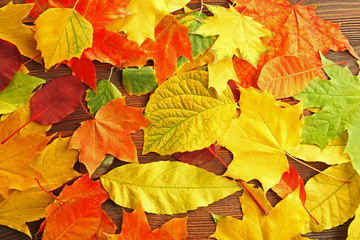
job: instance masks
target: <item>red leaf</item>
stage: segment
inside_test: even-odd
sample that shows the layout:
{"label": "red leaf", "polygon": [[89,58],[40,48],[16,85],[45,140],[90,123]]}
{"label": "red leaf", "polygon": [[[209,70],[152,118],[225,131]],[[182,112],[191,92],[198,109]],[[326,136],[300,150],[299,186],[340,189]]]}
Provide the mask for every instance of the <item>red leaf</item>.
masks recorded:
{"label": "red leaf", "polygon": [[88,86],[96,91],[96,71],[94,66],[91,60],[87,58],[83,53],[80,59],[76,58],[72,58],[69,62],[64,62],[71,68],[73,75],[74,75],[79,77],[83,83],[87,84]]}
{"label": "red leaf", "polygon": [[159,85],[163,82],[169,77],[173,75],[176,69],[177,61],[180,56],[184,56],[190,60],[192,60],[192,52],[191,43],[188,34],[189,29],[177,22],[173,16],[167,16],[155,27],[155,38],[156,42],[148,39],[140,46],[147,51],[148,51],[149,55],[154,61],[154,67]]}
{"label": "red leaf", "polygon": [[210,147],[199,150],[191,152],[175,153],[171,156],[182,162],[194,165],[200,165],[213,159],[214,157],[213,153],[208,149],[211,148],[213,152],[217,153],[221,146],[214,144],[213,143]]}
{"label": "red leaf", "polygon": [[0,91],[4,90],[9,84],[14,75],[20,68],[22,61],[22,59],[21,54],[15,45],[7,41],[0,39]]}
{"label": "red leaf", "polygon": [[46,125],[55,123],[59,122],[74,111],[78,105],[81,99],[83,91],[83,87],[78,77],[72,76],[64,76],[55,79],[51,81],[43,88],[36,92],[31,101],[31,109],[32,115],[30,119]]}

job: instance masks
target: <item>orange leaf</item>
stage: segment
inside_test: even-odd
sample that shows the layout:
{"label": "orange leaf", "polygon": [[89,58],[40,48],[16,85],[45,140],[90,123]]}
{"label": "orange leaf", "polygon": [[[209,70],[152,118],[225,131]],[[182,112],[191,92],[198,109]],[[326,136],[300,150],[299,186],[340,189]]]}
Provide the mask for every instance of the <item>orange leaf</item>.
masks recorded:
{"label": "orange leaf", "polygon": [[144,49],[149,53],[150,57],[154,59],[154,68],[156,72],[156,76],[158,80],[159,85],[176,72],[177,61],[180,56],[184,56],[190,60],[192,60],[192,52],[191,43],[188,34],[189,29],[177,22],[173,16],[167,16],[155,27],[155,39],[156,43],[150,39],[148,39],[140,46]]}
{"label": "orange leaf", "polygon": [[117,235],[108,235],[108,239],[115,240],[127,240],[131,239],[136,240],[144,240],[142,239],[151,240],[182,240],[186,239],[187,233],[186,226],[187,218],[173,219],[164,224],[161,228],[156,230],[152,231],[149,225],[144,211],[140,202],[136,209],[131,213],[123,212],[123,221],[121,234]]}
{"label": "orange leaf", "polygon": [[[315,7],[296,5],[292,6],[287,0],[257,0],[254,5],[252,0],[244,0],[242,1],[237,1],[237,9],[240,13],[244,11],[243,14],[251,17],[256,21],[262,24],[274,33],[273,37],[263,40],[269,48],[269,51],[261,55],[261,58],[257,66],[257,70],[248,64],[247,68],[249,68],[256,72],[253,76],[257,75],[266,62],[278,56],[297,56],[303,58],[311,64],[317,67],[321,65],[319,50],[323,55],[329,50],[340,51],[349,50],[354,57],[359,58],[345,37],[341,33],[339,25],[331,23],[320,18],[315,15]],[[244,79],[251,70],[247,70],[243,76],[240,72],[239,79]]]}
{"label": "orange leaf", "polygon": [[130,136],[130,133],[135,132],[148,125],[149,123],[143,115],[142,108],[127,107],[124,98],[119,98],[109,102],[98,111],[94,119],[83,122],[78,130],[73,135],[70,145],[73,148],[80,149],[80,162],[84,163],[91,175],[101,163],[107,153],[111,154],[121,160],[132,162],[137,162],[137,157],[136,148]]}
{"label": "orange leaf", "polygon": [[294,56],[282,56],[271,60],[264,65],[261,71],[260,75],[258,79],[258,85],[261,90],[266,91],[270,93],[276,98],[284,98],[296,95],[302,91],[314,77],[318,75],[317,68],[312,65],[305,60],[301,58]]}

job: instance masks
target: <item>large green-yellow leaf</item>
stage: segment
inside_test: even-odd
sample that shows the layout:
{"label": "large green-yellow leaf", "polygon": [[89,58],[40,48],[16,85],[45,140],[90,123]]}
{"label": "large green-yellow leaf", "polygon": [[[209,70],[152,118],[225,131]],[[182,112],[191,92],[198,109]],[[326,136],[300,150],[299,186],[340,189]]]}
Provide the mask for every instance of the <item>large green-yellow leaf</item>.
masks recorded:
{"label": "large green-yellow leaf", "polygon": [[229,9],[220,6],[210,5],[205,5],[215,15],[204,20],[203,23],[194,33],[204,36],[214,36],[218,35],[218,38],[210,49],[214,52],[217,60],[219,61],[227,58],[231,58],[239,51],[238,57],[243,58],[251,64],[256,66],[261,54],[267,50],[260,38],[272,36],[272,32],[267,29],[261,24],[252,19],[251,17],[245,16],[236,11],[231,5]]}
{"label": "large green-yellow leaf", "polygon": [[304,208],[299,197],[299,189],[290,194],[273,208],[272,207],[264,195],[263,191],[260,189],[251,189],[251,191],[269,213],[269,215],[265,215],[256,204],[248,193],[244,192],[243,196],[240,198],[243,215],[243,219],[241,220],[232,217],[212,215],[217,225],[216,232],[211,237],[221,240],[274,240],[297,239],[309,220],[308,214]]}
{"label": "large green-yellow leaf", "polygon": [[228,149],[233,153],[234,157],[225,175],[237,179],[242,179],[246,181],[257,179],[262,183],[265,192],[279,182],[283,173],[288,171],[288,162],[286,156],[286,151],[298,145],[301,141],[300,135],[303,124],[302,112],[302,103],[292,106],[281,102],[277,102],[273,96],[253,88],[245,89],[241,87],[240,106],[241,114],[239,118],[233,119],[229,128],[223,136],[219,139],[218,143]]}
{"label": "large green-yellow leaf", "polygon": [[4,225],[24,233],[31,237],[31,234],[25,222],[35,221],[46,216],[46,208],[50,203],[54,202],[54,198],[38,187],[37,188],[33,188],[23,192],[16,191],[11,194],[7,200],[0,200],[0,224]]}
{"label": "large green-yellow leaf", "polygon": [[360,209],[359,206],[355,213],[355,218],[350,225],[348,229],[348,236],[347,240],[356,240],[360,239]]}
{"label": "large green-yellow leaf", "polygon": [[183,213],[214,202],[242,189],[239,183],[221,176],[216,175],[194,166],[179,162],[161,161],[145,164],[128,164],[117,168],[102,176],[101,181],[102,185],[109,194],[111,199],[116,203],[121,206],[134,209],[140,200],[146,212],[162,214],[168,214]]}
{"label": "large green-yellow leaf", "polygon": [[62,8],[49,8],[35,21],[36,27],[35,39],[37,40],[37,47],[41,52],[44,58],[45,66],[47,69],[56,64],[65,60],[69,60],[74,57],[80,58],[84,49],[92,47],[93,31],[92,25],[74,9]]}
{"label": "large green-yellow leaf", "polygon": [[360,177],[357,172],[353,168],[350,162],[330,167],[323,172],[351,181],[351,183],[346,183],[325,175],[323,174],[319,174],[312,178],[306,183],[305,188],[307,195],[306,207],[314,217],[321,224],[317,225],[314,221],[310,221],[310,225],[306,228],[307,232],[319,232],[345,223],[349,218],[353,217],[356,210],[360,202]]}
{"label": "large green-yellow leaf", "polygon": [[204,71],[192,71],[190,72],[180,73],[166,81],[155,90],[150,99],[145,110],[145,115],[152,124],[143,130],[145,134],[143,152],[146,153],[152,151],[165,155],[176,152],[193,151],[209,146],[217,140],[227,129],[236,111],[236,105],[230,88],[224,91],[222,95],[218,95],[214,89],[208,89],[208,73]]}

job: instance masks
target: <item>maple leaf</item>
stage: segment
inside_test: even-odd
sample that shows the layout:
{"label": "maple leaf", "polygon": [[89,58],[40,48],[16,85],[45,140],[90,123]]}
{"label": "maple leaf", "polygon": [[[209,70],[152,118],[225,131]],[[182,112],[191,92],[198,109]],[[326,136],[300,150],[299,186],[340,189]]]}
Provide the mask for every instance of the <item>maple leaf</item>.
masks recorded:
{"label": "maple leaf", "polygon": [[100,178],[103,186],[115,203],[121,206],[134,209],[140,200],[147,213],[168,214],[184,213],[190,210],[193,210],[201,206],[206,206],[231,194],[242,189],[239,183],[222,176],[218,176],[212,173],[195,166],[175,161],[161,161],[145,164],[127,164],[112,170]]}
{"label": "maple leaf", "polygon": [[187,236],[187,231],[186,227],[187,221],[187,217],[183,218],[174,218],[162,225],[162,227],[153,231],[151,229],[146,218],[145,212],[140,202],[132,213],[128,213],[123,210],[123,222],[122,227],[121,234],[117,235],[107,235],[109,240],[117,240],[136,239],[159,240],[185,240]]}
{"label": "maple leaf", "polygon": [[209,63],[208,65],[209,79],[209,87],[213,87],[220,93],[226,89],[227,87],[227,83],[229,80],[233,80],[237,82],[239,82],[233,64],[232,59],[228,58],[215,63]]}
{"label": "maple leaf", "polygon": [[[217,39],[210,49],[215,53],[216,59],[218,62],[227,58],[232,58],[234,54],[235,54],[255,66],[260,58],[260,54],[265,52],[267,49],[260,40],[261,37],[267,37],[272,36],[272,33],[261,24],[255,21],[251,18],[238,13],[231,5],[229,9],[220,6],[212,5],[206,5],[209,10],[214,13],[214,17],[210,17],[204,20],[201,26],[197,30],[192,33],[204,36],[214,36],[218,35]],[[239,53],[235,52],[239,50]]]}
{"label": "maple leaf", "polygon": [[253,66],[244,62],[237,63],[242,65],[245,70],[243,75],[239,72],[239,79],[244,79],[250,72],[255,79],[266,62],[278,56],[297,56],[306,60],[315,67],[322,65],[319,56],[319,51],[323,54],[330,50],[339,51],[349,50],[354,57],[359,58],[345,37],[341,33],[339,25],[331,23],[320,18],[315,15],[315,11],[316,7],[312,7],[299,5],[291,5],[288,0],[257,0],[255,5],[252,0],[237,1],[237,10],[264,25],[274,33],[273,37],[266,40],[269,51],[262,54],[256,70]]}
{"label": "maple leaf", "polygon": [[292,106],[285,103],[278,102],[270,94],[261,92],[253,88],[246,89],[240,88],[241,95],[239,104],[240,104],[241,113],[240,117],[233,119],[229,128],[222,137],[218,140],[218,144],[222,145],[228,149],[233,153],[234,157],[225,175],[237,179],[242,179],[246,181],[257,179],[262,183],[265,192],[280,181],[282,174],[288,170],[288,162],[286,156],[286,151],[298,145],[301,141],[300,135],[304,120],[302,117],[302,103]]}
{"label": "maple leaf", "polygon": [[[358,117],[360,113],[358,106],[358,102],[360,97],[359,84],[359,76],[353,76],[348,67],[343,68],[336,65],[322,67],[331,80],[313,79],[303,92],[296,96],[296,100],[305,98],[304,108],[313,107],[322,108],[319,112],[305,118],[305,125],[302,133],[302,137],[305,143],[316,144],[323,150],[332,139],[338,136],[347,130],[349,136],[345,150],[349,155],[352,160],[352,164],[357,171],[360,171],[360,151],[358,147],[358,139],[360,128],[358,121]],[[323,65],[329,65],[334,63],[322,56]]]}
{"label": "maple leaf", "polygon": [[[360,190],[359,185],[360,181],[360,177],[357,172],[353,168],[351,163],[344,163],[339,165],[331,166],[325,170],[323,174],[319,174],[310,179],[305,186],[305,190],[307,194],[307,200],[305,205],[309,212],[319,221],[319,225],[312,221],[308,225],[305,232],[319,232],[345,223],[349,218],[353,217],[355,212],[358,207],[360,200]],[[351,181],[351,183],[347,183],[340,181],[334,181],[334,179],[324,174],[328,174]]]}
{"label": "maple leaf", "polygon": [[147,39],[141,46],[144,50],[148,52],[148,56],[154,60],[154,64],[155,74],[157,78],[159,85],[161,84],[176,71],[177,62],[179,57],[183,56],[192,61],[192,50],[191,43],[189,37],[187,33],[189,29],[178,22],[177,22],[173,16],[165,16],[162,20],[155,28],[155,40]]}
{"label": "maple leaf", "polygon": [[[35,21],[36,29],[35,38],[37,41],[37,47],[41,52],[44,58],[45,66],[48,69],[54,65],[65,60],[69,60],[74,57],[80,58],[84,50],[92,46],[93,27],[86,19],[73,9],[61,8],[63,9],[55,8],[49,8]],[[49,24],[50,21],[53,24]]]}
{"label": "maple leaf", "polygon": [[105,105],[107,103],[112,100],[123,97],[121,93],[113,83],[109,80],[102,80],[96,83],[97,87],[96,86],[97,92],[96,92],[92,89],[88,89],[86,92],[86,96],[85,100],[87,101],[89,110],[91,114],[95,115],[99,109]]}
{"label": "maple leaf", "polygon": [[159,86],[151,96],[149,101],[145,110],[145,115],[152,124],[144,129],[144,141],[143,154],[153,151],[163,155],[179,152],[199,150],[212,144],[226,131],[236,111],[236,104],[234,101],[232,92],[229,88],[220,95],[213,89],[207,89],[208,75],[206,71],[192,71],[190,72],[180,73],[169,79]]}
{"label": "maple leaf", "polygon": [[137,157],[136,148],[130,136],[130,133],[138,131],[149,124],[143,115],[142,108],[127,107],[124,98],[119,98],[109,102],[98,111],[94,119],[83,122],[79,128],[75,132],[71,140],[70,146],[76,149],[80,149],[80,162],[84,163],[90,174],[90,176],[101,163],[107,153],[111,154],[121,160],[131,162],[137,162]]}
{"label": "maple leaf", "polygon": [[8,199],[0,199],[0,224],[4,225],[24,233],[31,237],[31,234],[27,225],[25,223],[38,220],[41,218],[45,217],[45,210],[48,205],[53,202],[53,198],[41,189],[38,187],[36,188],[32,188],[22,192],[18,191],[13,192],[9,195]]}
{"label": "maple leaf", "polygon": [[[50,138],[35,133],[26,136],[22,136],[17,132],[11,140],[6,142],[7,143],[0,144],[0,180],[1,178],[0,187],[0,194],[7,199],[10,188],[23,191],[36,186],[37,186],[37,182],[33,179],[39,175],[30,165],[31,161],[38,153],[42,151],[50,139]],[[0,123],[0,141],[4,140],[11,133],[21,126],[19,112],[18,110],[9,117]]]}
{"label": "maple leaf", "polygon": [[19,51],[16,46],[9,42],[4,40],[0,39],[0,60],[1,58],[0,65],[0,92],[4,90],[9,84],[14,75],[20,68],[22,61],[21,53]]}
{"label": "maple leaf", "polygon": [[22,54],[23,55],[30,58],[35,58],[39,61],[37,57],[40,53],[36,48],[36,41],[34,38],[34,30],[27,26],[22,23],[22,19],[26,18],[29,14],[34,5],[34,4],[15,4],[11,1],[5,6],[0,9],[0,38],[10,42],[17,46],[17,47]]}
{"label": "maple leaf", "polygon": [[234,217],[213,215],[216,225],[216,231],[211,237],[218,239],[241,239],[245,240],[252,239],[265,239],[269,240],[282,239],[293,239],[299,237],[309,220],[308,215],[299,198],[299,189],[290,194],[273,208],[265,197],[263,192],[259,187],[258,189],[252,188],[251,191],[261,203],[269,212],[269,215],[264,215],[246,191],[243,194],[240,199],[243,215],[243,219],[239,220]]}
{"label": "maple leaf", "polygon": [[153,68],[149,66],[145,67],[143,67],[139,69],[137,68],[127,68],[123,69],[122,74],[122,84],[124,88],[129,95],[140,95],[148,93],[152,91],[158,86],[156,77],[155,76],[155,72]]}

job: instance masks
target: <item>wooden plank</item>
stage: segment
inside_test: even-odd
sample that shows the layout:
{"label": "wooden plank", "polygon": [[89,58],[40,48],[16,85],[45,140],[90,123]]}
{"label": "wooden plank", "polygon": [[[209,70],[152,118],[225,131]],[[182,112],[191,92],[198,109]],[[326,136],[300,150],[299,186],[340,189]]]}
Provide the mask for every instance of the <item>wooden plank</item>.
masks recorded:
{"label": "wooden plank", "polygon": [[[205,239],[214,232],[215,226],[210,215],[210,212],[222,215],[228,215],[241,218],[241,212],[238,200],[240,193],[236,193],[228,197],[205,208],[200,208],[185,214],[180,214],[172,216],[167,216],[151,214],[147,214],[150,225],[153,229],[159,227],[171,218],[188,216],[188,229],[189,235],[188,239]],[[348,0],[344,1],[330,0],[322,0],[319,4],[316,12],[319,17],[341,25],[342,32],[347,37],[357,53],[360,55],[360,5],[358,0]],[[49,133],[60,132],[64,136],[71,135],[77,128],[80,122],[89,119],[84,110],[80,106],[76,111],[59,124],[55,124]],[[70,70],[66,66],[61,66],[55,69],[53,68],[46,72],[41,65],[31,61],[27,66],[30,70],[30,74],[36,76],[49,80],[66,74],[70,74]],[[121,91],[126,97],[127,104],[131,106],[144,107],[148,99],[148,96],[128,96],[121,85],[121,71],[115,71],[112,76],[111,80]],[[143,143],[143,135],[140,131],[132,136],[137,148],[140,163],[151,162],[157,160],[172,160],[171,156],[160,156],[154,153],[150,153],[145,155],[141,155],[141,151]],[[309,234],[308,237],[320,239],[346,239],[348,222],[343,225],[321,233],[315,234]],[[108,201],[102,206],[120,229],[122,220],[122,208],[116,205],[112,201]],[[346,51],[342,53],[330,53],[326,55],[334,61],[339,62],[348,61],[351,71],[355,74],[358,69],[355,59],[350,56]],[[0,225],[0,239],[29,239],[25,235],[16,231]],[[217,174],[221,174],[225,172],[225,168],[218,162],[214,160],[202,165],[200,167]],[[105,79],[109,77],[111,66],[107,64],[95,63],[98,80]],[[290,158],[290,162],[294,164],[305,181],[315,174],[315,172],[297,163],[294,163]],[[232,157],[230,153],[222,149],[219,155],[226,163],[230,162]],[[207,0],[203,3],[210,4],[215,4],[225,6],[229,3],[225,0]],[[39,226],[40,220],[29,224],[31,231],[34,237]],[[200,0],[193,0],[189,5],[190,8],[195,9],[200,7]],[[275,194],[269,193],[268,196],[273,204],[280,200]],[[312,5],[316,5],[318,0],[306,0],[301,4]],[[310,164],[320,169],[325,169],[327,165],[318,163]],[[0,6],[5,4],[10,0],[0,0]],[[14,2],[21,3],[23,0],[15,0]],[[26,22],[32,22],[29,17]],[[290,1],[294,4],[298,1]]]}

